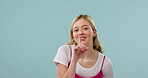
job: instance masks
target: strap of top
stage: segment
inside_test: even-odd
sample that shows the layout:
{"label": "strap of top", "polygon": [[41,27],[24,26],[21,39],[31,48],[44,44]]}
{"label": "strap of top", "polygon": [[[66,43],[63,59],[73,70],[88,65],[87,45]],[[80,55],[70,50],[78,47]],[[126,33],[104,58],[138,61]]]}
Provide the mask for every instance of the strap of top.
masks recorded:
{"label": "strap of top", "polygon": [[[70,45],[69,44],[70,52],[70,60],[72,56],[72,49]],[[70,65],[71,59],[69,63],[68,64],[68,68]]]}
{"label": "strap of top", "polygon": [[72,49],[70,45],[69,44],[70,50],[70,59],[72,56]]}
{"label": "strap of top", "polygon": [[101,69],[103,68],[104,62],[106,56],[104,56],[103,59]]}

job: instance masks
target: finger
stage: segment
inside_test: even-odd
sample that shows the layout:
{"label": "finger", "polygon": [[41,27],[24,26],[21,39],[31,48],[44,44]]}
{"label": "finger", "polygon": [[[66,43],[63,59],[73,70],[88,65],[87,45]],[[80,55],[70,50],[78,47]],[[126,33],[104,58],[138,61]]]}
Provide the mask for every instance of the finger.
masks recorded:
{"label": "finger", "polygon": [[81,44],[81,39],[79,37],[78,42],[78,44]]}
{"label": "finger", "polygon": [[75,47],[75,50],[79,51],[77,50],[81,51],[83,48],[83,47],[79,45]]}
{"label": "finger", "polygon": [[79,48],[78,46],[74,48],[75,53],[74,51],[75,54],[80,54],[82,52],[80,46]]}
{"label": "finger", "polygon": [[81,44],[82,47],[86,49],[88,48],[83,44]]}
{"label": "finger", "polygon": [[84,45],[84,44],[80,44],[83,48],[87,50],[89,48]]}
{"label": "finger", "polygon": [[79,48],[80,46],[81,51],[85,51],[87,49],[83,46],[82,45],[83,44],[78,45]]}
{"label": "finger", "polygon": [[77,46],[74,48],[75,50],[76,51],[80,48]]}
{"label": "finger", "polygon": [[80,45],[79,45],[75,47],[75,51],[77,52],[81,52],[80,53],[84,51],[85,49]]}
{"label": "finger", "polygon": [[82,51],[84,52],[88,50],[88,48],[86,48]]}

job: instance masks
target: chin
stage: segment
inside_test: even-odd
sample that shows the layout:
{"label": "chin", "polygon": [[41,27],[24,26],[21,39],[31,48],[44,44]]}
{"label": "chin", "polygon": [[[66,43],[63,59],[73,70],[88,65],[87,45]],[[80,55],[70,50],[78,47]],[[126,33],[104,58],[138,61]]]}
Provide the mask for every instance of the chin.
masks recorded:
{"label": "chin", "polygon": [[82,42],[82,44],[86,45],[87,44],[89,43],[87,42]]}

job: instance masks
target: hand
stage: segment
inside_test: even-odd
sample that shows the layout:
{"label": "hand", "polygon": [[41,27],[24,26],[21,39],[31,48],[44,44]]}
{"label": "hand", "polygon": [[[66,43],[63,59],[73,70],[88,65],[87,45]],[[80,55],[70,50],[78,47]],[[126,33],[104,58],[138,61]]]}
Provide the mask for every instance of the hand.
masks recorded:
{"label": "hand", "polygon": [[79,58],[83,57],[81,56],[85,54],[84,53],[88,50],[88,46],[87,48],[83,43],[82,45],[80,38],[78,41],[79,44],[74,48],[74,53],[72,57],[72,61],[73,61],[77,62],[79,59]]}

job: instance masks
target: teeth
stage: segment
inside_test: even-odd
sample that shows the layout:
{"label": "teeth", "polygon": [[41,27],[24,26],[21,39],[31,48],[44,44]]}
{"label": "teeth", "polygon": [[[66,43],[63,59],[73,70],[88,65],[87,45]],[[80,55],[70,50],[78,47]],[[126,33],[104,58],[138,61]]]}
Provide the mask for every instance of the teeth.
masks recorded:
{"label": "teeth", "polygon": [[82,37],[79,39],[85,39],[87,37]]}
{"label": "teeth", "polygon": [[86,37],[81,37],[78,39],[84,39],[88,37]]}

